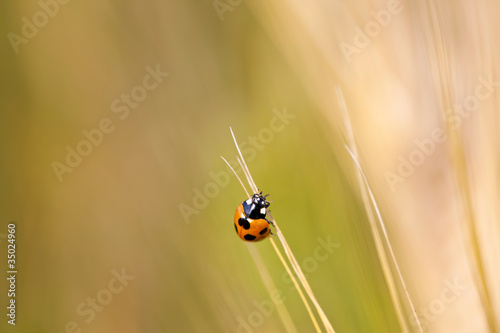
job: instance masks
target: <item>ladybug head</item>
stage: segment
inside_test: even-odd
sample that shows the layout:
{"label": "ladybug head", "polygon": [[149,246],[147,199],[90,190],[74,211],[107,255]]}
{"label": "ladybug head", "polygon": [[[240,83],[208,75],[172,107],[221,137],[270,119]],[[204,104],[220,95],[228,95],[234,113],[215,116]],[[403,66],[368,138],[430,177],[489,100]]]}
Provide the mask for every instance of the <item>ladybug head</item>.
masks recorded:
{"label": "ladybug head", "polygon": [[258,207],[262,208],[266,208],[269,207],[270,203],[266,200],[266,197],[270,195],[268,194],[262,197],[262,192],[261,192],[253,195],[252,200],[253,204],[254,204]]}
{"label": "ladybug head", "polygon": [[265,219],[267,212],[267,208],[270,204],[266,199],[267,195],[262,197],[262,192],[253,195],[252,198],[245,201],[241,203],[243,207],[246,216],[252,219]]}

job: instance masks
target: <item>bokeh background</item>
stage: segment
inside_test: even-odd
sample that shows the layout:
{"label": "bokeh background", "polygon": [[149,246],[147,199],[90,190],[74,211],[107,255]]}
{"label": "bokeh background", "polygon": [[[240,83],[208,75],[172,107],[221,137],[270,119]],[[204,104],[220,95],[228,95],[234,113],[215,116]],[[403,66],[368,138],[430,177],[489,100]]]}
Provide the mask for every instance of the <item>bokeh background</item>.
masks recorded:
{"label": "bokeh background", "polygon": [[[376,196],[391,242],[426,332],[498,332],[496,317],[500,314],[499,253],[499,91],[498,2],[492,1],[240,1],[41,1],[3,2],[1,11],[0,114],[1,156],[0,219],[1,332],[314,332],[311,320],[268,241],[247,245],[234,234],[232,214],[245,195],[234,176],[230,176],[220,154],[233,161],[237,153],[228,128],[232,127],[241,145],[258,188],[271,195],[272,211],[336,332],[402,332],[387,288],[356,179],[352,160],[344,148],[345,134],[334,86],[343,88],[363,167]],[[5,313],[8,300],[6,279],[7,223],[17,223],[17,326],[8,325]],[[95,134],[96,144],[86,145],[84,132],[104,127],[109,133]],[[73,168],[66,162],[68,150],[80,148],[88,156],[70,157]],[[406,305],[405,316],[410,332],[419,332]],[[485,279],[491,307],[486,306],[479,276]],[[436,128],[446,139],[428,144]],[[270,293],[262,279],[267,273],[275,285]],[[289,314],[292,324],[282,320],[277,307]],[[143,80],[156,71],[158,84],[151,89],[154,79]],[[428,142],[426,155],[418,142]],[[251,254],[259,253],[263,267]],[[478,91],[484,98],[474,105]],[[408,166],[411,155],[418,166]],[[478,275],[478,260],[485,270]]]}

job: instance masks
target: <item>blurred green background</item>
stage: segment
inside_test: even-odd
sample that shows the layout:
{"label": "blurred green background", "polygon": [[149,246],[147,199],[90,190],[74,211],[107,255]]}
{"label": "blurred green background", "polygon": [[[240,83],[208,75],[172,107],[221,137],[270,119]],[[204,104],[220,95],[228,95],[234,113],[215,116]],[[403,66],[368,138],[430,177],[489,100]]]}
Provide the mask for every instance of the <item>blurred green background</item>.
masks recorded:
{"label": "blurred green background", "polygon": [[[7,223],[17,223],[17,326],[6,324],[7,283],[0,284],[1,332],[286,332],[285,327],[247,247],[258,249],[297,332],[314,332],[312,323],[268,240],[255,244],[245,244],[234,233],[232,215],[245,194],[234,176],[229,174],[220,155],[233,160],[237,153],[229,131],[231,125],[241,145],[256,184],[272,199],[271,209],[336,332],[401,332],[382,273],[349,155],[345,151],[334,85],[339,83],[344,89],[364,165],[378,197],[398,258],[420,312],[429,307],[446,285],[456,277],[468,286],[464,293],[425,323],[428,332],[488,332],[466,263],[466,250],[461,236],[445,144],[393,192],[383,174],[398,169],[398,156],[409,156],[415,140],[429,136],[433,128],[443,125],[437,91],[432,84],[435,72],[425,28],[427,20],[425,2],[401,2],[401,12],[392,15],[387,26],[348,60],[339,43],[354,43],[356,28],[374,20],[373,12],[388,8],[390,1],[275,2],[221,1],[66,1],[43,1],[4,2],[2,11],[0,127],[1,143],[0,240],[1,276],[6,276]],[[444,1],[441,10],[450,16],[441,17],[455,65],[468,64],[454,78],[462,95],[473,92],[478,76],[498,71],[493,61],[498,50],[489,31],[495,27],[493,13],[498,4],[485,4],[471,12],[463,0],[459,6]],[[480,105],[485,111],[470,118],[465,132],[485,131],[485,137],[472,136],[466,140],[471,146],[487,142],[482,155],[491,157],[493,178],[481,169],[473,169],[486,179],[498,179],[497,118],[493,111],[497,96]],[[483,208],[494,222],[499,215],[494,201],[500,194],[492,186],[484,194],[493,194],[492,205]],[[497,237],[498,225],[487,222],[484,234]],[[485,247],[493,243],[492,257],[499,253],[494,238],[484,240]],[[288,119],[276,121],[276,114],[290,114]],[[336,246],[318,251],[325,242]]]}

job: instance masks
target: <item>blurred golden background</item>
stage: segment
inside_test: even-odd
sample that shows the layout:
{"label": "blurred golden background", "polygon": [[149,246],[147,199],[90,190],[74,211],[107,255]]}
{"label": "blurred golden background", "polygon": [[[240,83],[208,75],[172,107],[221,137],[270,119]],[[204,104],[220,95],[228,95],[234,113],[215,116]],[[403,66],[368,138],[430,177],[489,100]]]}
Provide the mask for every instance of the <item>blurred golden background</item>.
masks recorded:
{"label": "blurred golden background", "polygon": [[[232,218],[245,193],[219,156],[234,161],[237,153],[228,128],[232,126],[257,185],[272,197],[271,209],[336,332],[403,332],[387,288],[349,154],[345,149],[344,129],[335,89],[338,84],[344,92],[362,164],[383,215],[395,253],[425,332],[499,332],[500,299],[499,268],[500,137],[498,109],[500,83],[497,2],[445,1],[241,1],[97,1],[45,0],[3,3],[2,17],[0,126],[2,138],[0,233],[2,332],[314,332],[311,320],[268,240],[248,245],[235,236]],[[7,224],[16,222],[16,327],[7,323]],[[269,293],[252,254],[257,249],[276,288]],[[409,332],[420,332],[407,304],[403,312]],[[277,308],[285,309],[293,324],[283,320]]]}

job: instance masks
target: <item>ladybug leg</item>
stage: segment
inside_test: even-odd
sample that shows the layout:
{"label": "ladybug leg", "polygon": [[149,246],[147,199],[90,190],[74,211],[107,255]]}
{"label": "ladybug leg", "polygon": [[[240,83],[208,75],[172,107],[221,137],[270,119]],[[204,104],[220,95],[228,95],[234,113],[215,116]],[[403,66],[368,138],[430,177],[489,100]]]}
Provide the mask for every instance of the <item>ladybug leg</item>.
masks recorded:
{"label": "ladybug leg", "polygon": [[[268,223],[270,225],[274,227],[275,227],[274,222],[267,219],[265,219]],[[275,235],[270,228],[270,234],[274,236]]]}
{"label": "ladybug leg", "polygon": [[[266,220],[271,226],[275,227],[273,222],[266,219]],[[270,229],[270,235],[274,236],[276,234],[273,233],[271,227]]]}

